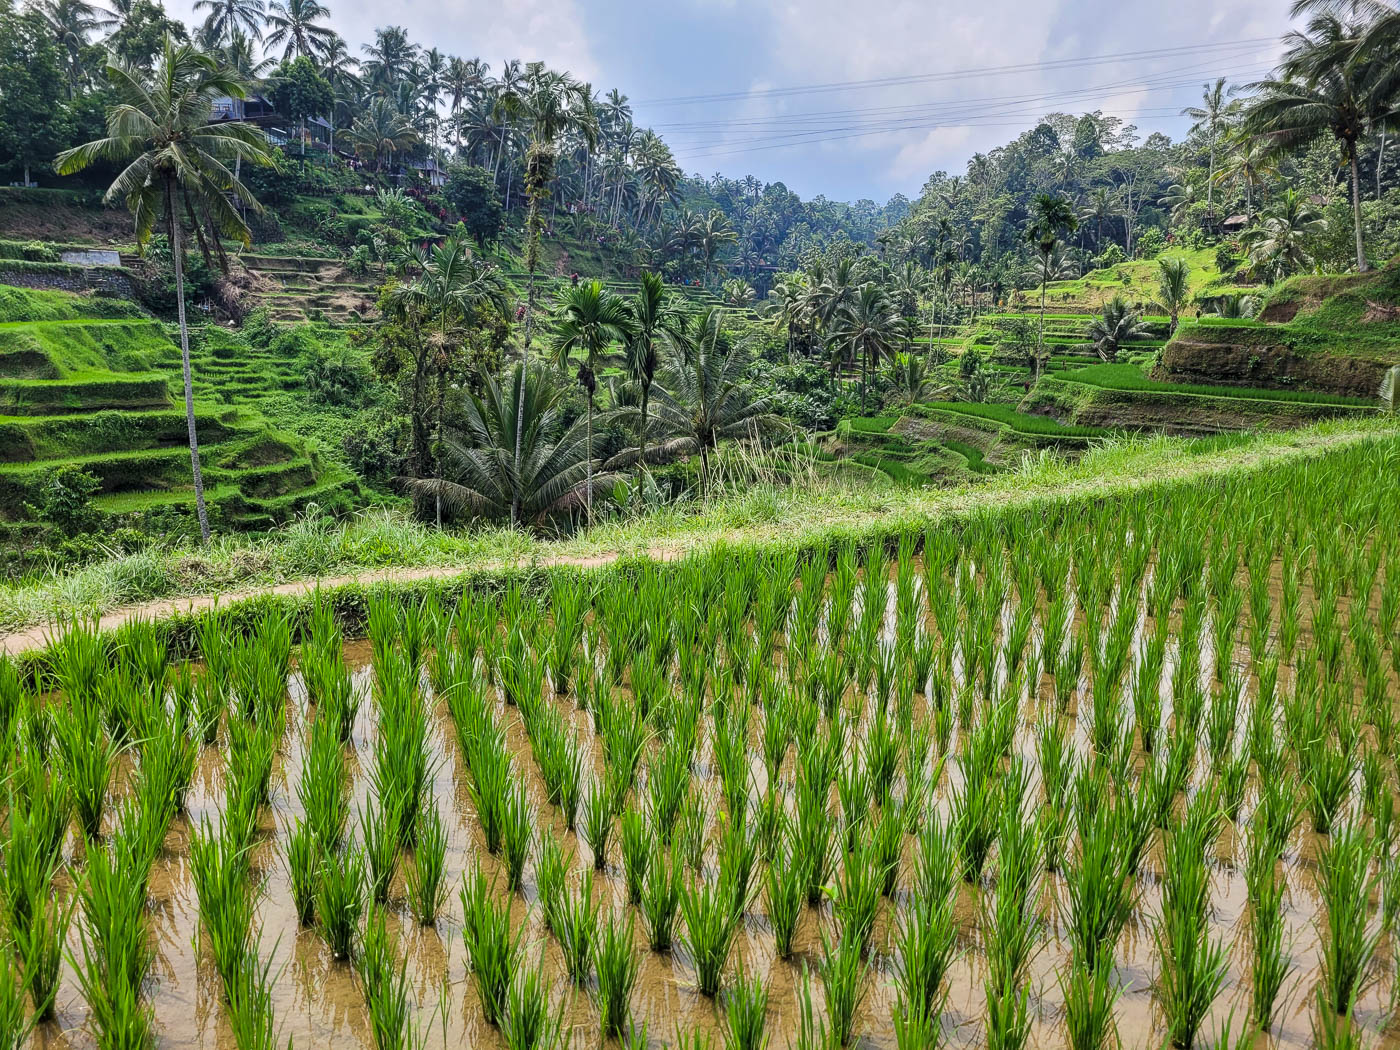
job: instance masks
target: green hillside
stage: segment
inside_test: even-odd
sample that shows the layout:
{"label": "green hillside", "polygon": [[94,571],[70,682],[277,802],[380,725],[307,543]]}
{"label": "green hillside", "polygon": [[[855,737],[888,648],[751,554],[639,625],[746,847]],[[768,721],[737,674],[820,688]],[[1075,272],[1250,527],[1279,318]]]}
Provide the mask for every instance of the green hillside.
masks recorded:
{"label": "green hillside", "polygon": [[[189,510],[193,499],[185,413],[177,400],[181,372],[178,346],[159,322],[140,317],[126,304],[57,292],[4,289],[0,296],[0,435],[0,519],[14,523],[29,517],[25,507],[55,468],[73,465],[94,476],[100,485],[94,503],[104,513],[119,515],[165,507]],[[247,344],[239,341],[237,357],[216,338],[196,340],[196,415],[211,514],[232,527],[258,527],[284,520],[312,501],[333,507],[345,505],[357,488],[355,481],[304,439],[272,428],[255,406],[261,393],[297,383],[286,362],[266,353],[249,355]]]}

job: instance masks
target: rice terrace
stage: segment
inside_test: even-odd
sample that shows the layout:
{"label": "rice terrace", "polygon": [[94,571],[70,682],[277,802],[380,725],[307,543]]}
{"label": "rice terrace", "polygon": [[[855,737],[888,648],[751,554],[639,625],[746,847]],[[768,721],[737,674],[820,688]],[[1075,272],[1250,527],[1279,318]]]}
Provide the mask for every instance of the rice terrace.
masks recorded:
{"label": "rice terrace", "polygon": [[494,8],[469,0],[385,13],[345,0],[18,0],[0,20],[0,1050],[585,1050],[1295,1050],[1400,1047],[1400,15],[1392,2],[1238,0],[1225,15],[1117,4],[868,5],[856,16],[827,2],[648,5],[557,0]]}

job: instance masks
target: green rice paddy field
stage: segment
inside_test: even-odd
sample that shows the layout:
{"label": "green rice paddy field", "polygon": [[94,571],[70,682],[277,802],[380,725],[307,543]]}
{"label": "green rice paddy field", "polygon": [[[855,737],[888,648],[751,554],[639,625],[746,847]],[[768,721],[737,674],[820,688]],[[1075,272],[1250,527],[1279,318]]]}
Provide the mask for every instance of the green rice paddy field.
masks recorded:
{"label": "green rice paddy field", "polygon": [[1384,1040],[1395,994],[1400,881],[1395,851],[1400,640],[1400,445],[1393,438],[1365,442],[1281,469],[1199,479],[1086,502],[993,511],[865,548],[846,543],[798,554],[736,551],[555,576],[548,591],[473,591],[459,602],[372,600],[362,643],[322,604],[302,623],[272,607],[249,622],[208,614],[191,637],[140,621],[106,637],[73,624],[43,657],[0,663],[0,727],[7,780],[0,903],[10,944],[0,967],[0,1027],[54,1047],[485,1046],[524,1050],[618,1044],[704,1048],[1221,1046],[1357,1046]]}

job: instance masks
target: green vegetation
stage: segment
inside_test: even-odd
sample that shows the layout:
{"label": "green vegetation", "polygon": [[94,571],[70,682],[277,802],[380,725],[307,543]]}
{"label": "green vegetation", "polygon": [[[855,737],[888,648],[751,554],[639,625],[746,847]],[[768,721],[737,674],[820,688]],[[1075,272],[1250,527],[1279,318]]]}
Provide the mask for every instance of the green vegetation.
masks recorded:
{"label": "green vegetation", "polygon": [[1149,378],[1136,365],[1122,364],[1104,364],[1059,373],[1055,378],[1060,381],[1086,384],[1116,390],[1134,390],[1214,397],[1259,399],[1352,407],[1362,409],[1373,408],[1375,402],[1365,399],[1301,391],[1261,389],[1158,382]]}

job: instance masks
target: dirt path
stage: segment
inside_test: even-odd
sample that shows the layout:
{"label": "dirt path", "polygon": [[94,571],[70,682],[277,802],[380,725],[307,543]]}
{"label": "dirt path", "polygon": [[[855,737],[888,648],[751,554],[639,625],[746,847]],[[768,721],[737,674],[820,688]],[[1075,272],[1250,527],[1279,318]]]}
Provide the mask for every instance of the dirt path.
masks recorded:
{"label": "dirt path", "polygon": [[[619,551],[591,556],[558,556],[514,562],[485,562],[475,565],[447,565],[369,570],[341,575],[295,580],[280,584],[254,587],[215,594],[172,597],[114,608],[101,615],[96,622],[100,630],[109,631],[135,620],[157,620],[183,614],[196,614],[252,597],[302,595],[321,589],[332,589],[353,584],[367,586],[450,578],[472,572],[531,567],[557,567],[598,568],[612,563],[624,556]],[[14,655],[43,648],[49,643],[52,625],[45,623],[32,625],[0,636],[0,653]],[[640,554],[660,561],[672,561],[689,552],[687,548],[671,546],[648,549]]]}

